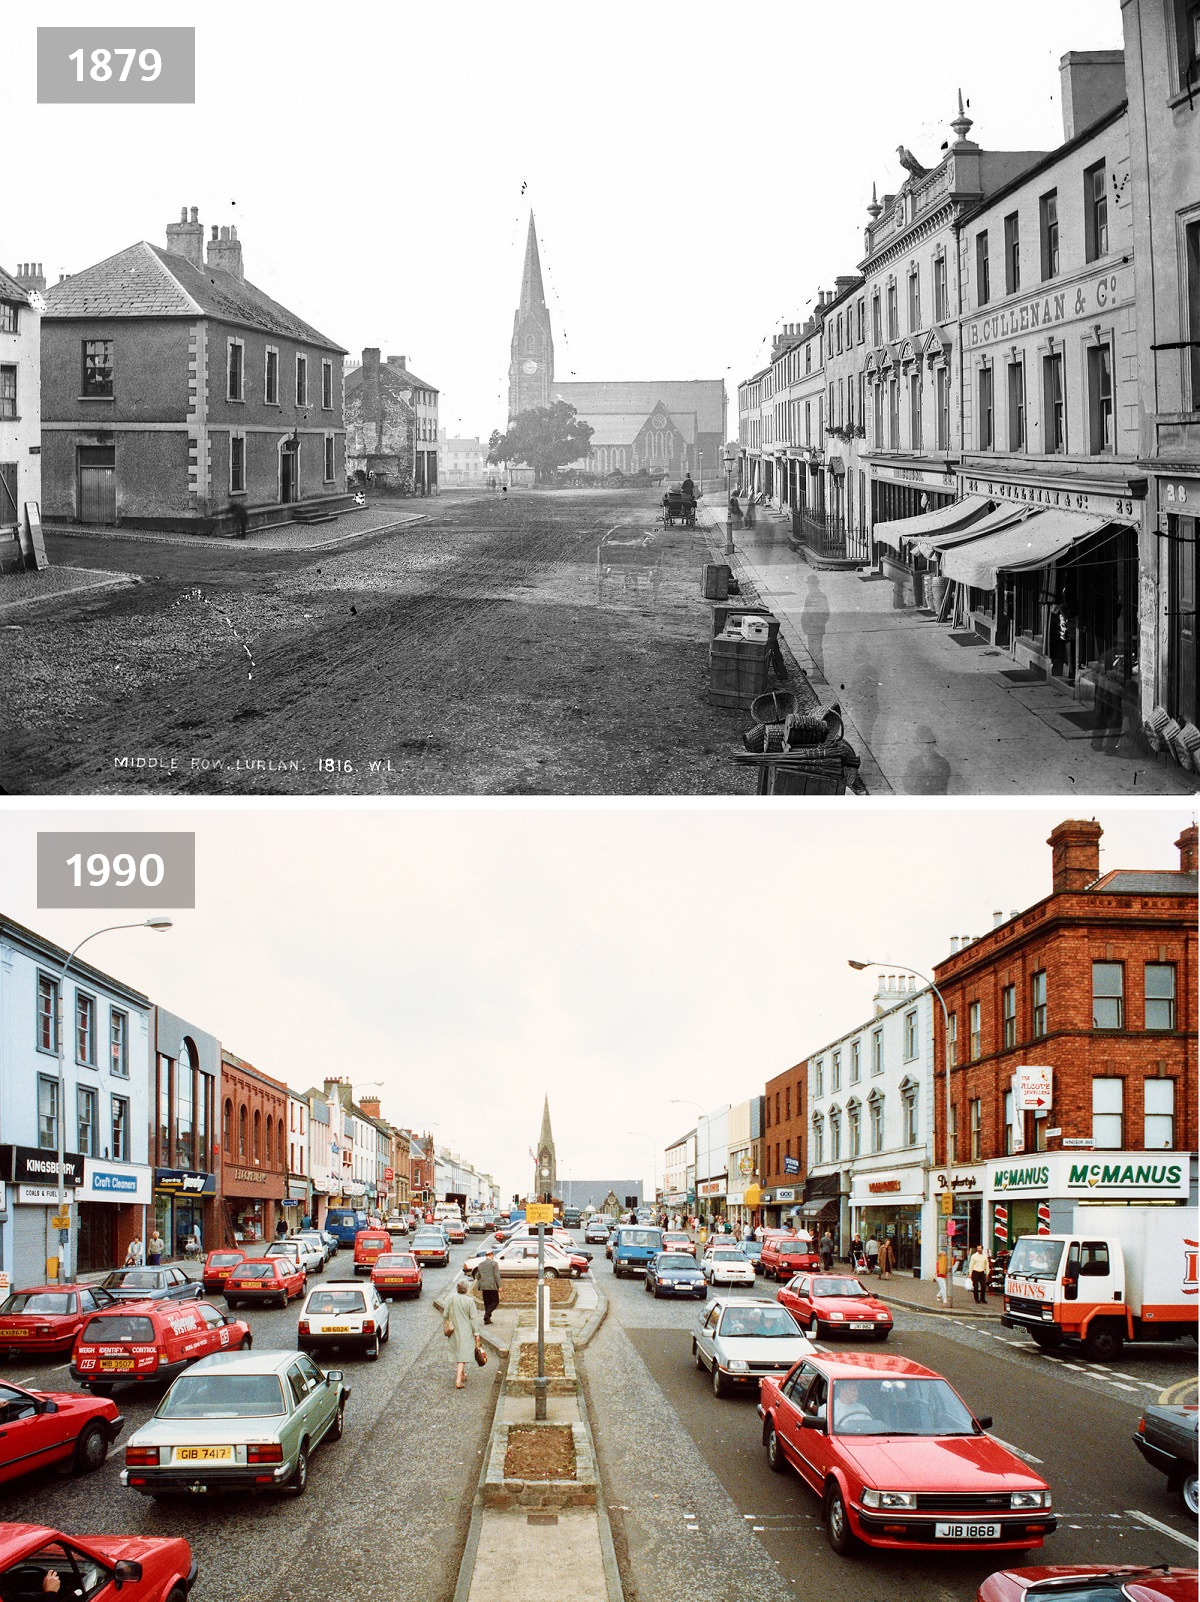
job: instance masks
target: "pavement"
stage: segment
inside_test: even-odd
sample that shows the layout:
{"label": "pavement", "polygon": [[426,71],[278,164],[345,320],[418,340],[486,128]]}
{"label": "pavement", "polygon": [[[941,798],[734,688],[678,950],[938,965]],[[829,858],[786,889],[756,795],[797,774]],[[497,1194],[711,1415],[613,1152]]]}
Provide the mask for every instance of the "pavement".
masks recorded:
{"label": "pavement", "polygon": [[[861,776],[868,794],[946,795],[965,794],[1191,795],[1199,782],[1165,757],[1148,753],[1131,733],[1096,732],[1087,709],[1066,688],[1020,668],[1015,659],[972,634],[937,622],[930,610],[893,608],[892,583],[872,571],[813,567],[791,543],[791,517],[762,506],[752,528],[736,528],[730,564],[780,620],[781,633],[825,704],[839,703],[846,725],[846,738],[862,756]],[[715,552],[725,547],[724,502],[698,503],[698,518]]]}

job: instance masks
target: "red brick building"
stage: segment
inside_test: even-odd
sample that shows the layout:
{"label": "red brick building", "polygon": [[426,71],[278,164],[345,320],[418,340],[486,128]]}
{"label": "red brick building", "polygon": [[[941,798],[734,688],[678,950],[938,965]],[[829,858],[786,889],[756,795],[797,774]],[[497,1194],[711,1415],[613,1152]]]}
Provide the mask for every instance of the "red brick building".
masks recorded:
{"label": "red brick building", "polygon": [[761,1220],[766,1227],[775,1227],[791,1222],[791,1212],[804,1204],[806,1095],[807,1063],[801,1061],[765,1084],[761,1178]]}
{"label": "red brick building", "polygon": [[288,1191],[288,1086],[260,1072],[228,1051],[222,1050],[220,1179],[222,1243],[260,1242],[272,1240]]}
{"label": "red brick building", "polygon": [[[1019,1165],[1004,1162],[1031,1153],[1089,1150],[1115,1152],[1196,1151],[1197,829],[1192,825],[1178,838],[1178,870],[1099,869],[1101,828],[1096,822],[1064,821],[1051,832],[1052,886],[1050,895],[963,947],[933,969],[950,1018],[951,1108],[949,1157],[943,1118],[937,1121],[936,1163],[977,1174],[969,1230],[995,1240],[991,1205],[1005,1189],[1019,1198],[1001,1213],[999,1244],[1038,1225],[1037,1195],[1017,1179]],[[1050,1105],[1032,1112],[1014,1105],[1014,1072],[1033,1064],[1053,1071]],[[935,1009],[935,1063],[946,1062],[945,1029]],[[1061,1164],[1047,1161],[1025,1165],[1043,1175],[1056,1175]],[[945,1068],[938,1071],[934,1106],[944,1108]],[[1047,1214],[1056,1199],[1048,1193],[1040,1197]]]}

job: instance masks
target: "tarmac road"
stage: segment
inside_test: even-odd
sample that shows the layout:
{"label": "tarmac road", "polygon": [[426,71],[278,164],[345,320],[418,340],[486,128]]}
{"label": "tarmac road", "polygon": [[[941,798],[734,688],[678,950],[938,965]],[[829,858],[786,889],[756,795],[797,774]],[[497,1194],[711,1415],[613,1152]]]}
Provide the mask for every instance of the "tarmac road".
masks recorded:
{"label": "tarmac road", "polygon": [[[92,1476],[60,1478],[53,1472],[26,1477],[5,1487],[5,1521],[47,1523],[68,1532],[182,1535],[189,1540],[200,1570],[193,1596],[204,1602],[310,1602],[323,1598],[363,1602],[412,1596],[424,1602],[448,1602],[452,1598],[493,1409],[496,1365],[471,1376],[466,1391],[456,1393],[434,1296],[451,1283],[465,1249],[454,1246],[449,1269],[427,1269],[421,1299],[391,1303],[391,1337],[377,1363],[349,1352],[317,1357],[326,1367],[342,1367],[352,1388],[342,1441],[324,1443],[313,1455],[306,1494],[246,1498],[200,1497],[157,1503],[119,1485],[124,1444],[162,1399],[161,1386],[145,1392],[122,1386],[113,1397],[128,1423],[104,1467]],[[253,1330],[255,1349],[294,1348],[299,1301],[285,1310],[242,1310]],[[73,1388],[64,1367],[26,1360],[0,1368],[4,1377],[45,1389]],[[342,1251],[325,1272],[350,1277],[349,1253]]]}

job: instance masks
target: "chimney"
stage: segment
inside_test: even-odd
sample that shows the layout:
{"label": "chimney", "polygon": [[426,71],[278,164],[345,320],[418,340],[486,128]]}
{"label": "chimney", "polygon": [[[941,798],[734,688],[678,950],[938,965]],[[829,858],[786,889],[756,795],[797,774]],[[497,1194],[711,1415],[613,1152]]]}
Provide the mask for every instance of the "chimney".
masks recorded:
{"label": "chimney", "polygon": [[22,289],[28,292],[44,292],[46,288],[46,280],[43,273],[41,262],[28,262],[20,264],[15,280]]}
{"label": "chimney", "polygon": [[1059,63],[1064,141],[1069,141],[1111,111],[1127,97],[1123,51],[1070,51],[1062,57]]}
{"label": "chimney", "polygon": [[359,1105],[361,1109],[368,1117],[381,1118],[381,1104],[379,1098],[373,1096],[368,1098],[360,1098]]}
{"label": "chimney", "polygon": [[1193,824],[1187,827],[1175,843],[1180,853],[1180,871],[1189,874],[1197,874],[1197,826]]}
{"label": "chimney", "polygon": [[999,928],[1004,921],[1004,915],[1001,909],[995,909],[992,914],[993,918],[993,929]]}
{"label": "chimney", "polygon": [[958,949],[958,936],[950,936],[950,951],[952,955],[957,953]]}
{"label": "chimney", "polygon": [[1099,877],[1099,842],[1104,830],[1094,821],[1067,820],[1055,827],[1047,842],[1052,848],[1052,887],[1055,894],[1068,893],[1084,889]]}
{"label": "chimney", "polygon": [[211,237],[208,243],[207,260],[208,268],[222,271],[240,280],[244,280],[242,249],[235,226],[223,226],[219,229],[213,224]]}
{"label": "chimney", "polygon": [[370,347],[362,350],[362,418],[364,423],[380,423],[382,419],[382,410],[380,380],[380,348]]}
{"label": "chimney", "polygon": [[166,231],[166,247],[168,251],[181,256],[198,268],[203,269],[203,228],[198,219],[198,207],[191,208],[190,222],[187,208],[183,206],[179,222],[168,225]]}
{"label": "chimney", "polygon": [[388,365],[396,367],[403,371],[407,371],[407,359],[405,355],[389,356],[387,360]]}
{"label": "chimney", "polygon": [[843,276],[838,275],[835,279],[836,289],[836,294],[839,296],[847,290],[857,282],[857,278],[853,275]]}

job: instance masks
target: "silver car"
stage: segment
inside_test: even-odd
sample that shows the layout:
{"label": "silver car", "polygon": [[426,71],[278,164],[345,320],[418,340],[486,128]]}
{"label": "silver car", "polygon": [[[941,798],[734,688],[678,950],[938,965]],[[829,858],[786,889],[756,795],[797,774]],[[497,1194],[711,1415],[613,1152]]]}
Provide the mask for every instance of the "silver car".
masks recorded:
{"label": "silver car", "polygon": [[762,1298],[719,1298],[710,1301],[692,1338],[692,1351],[697,1368],[710,1371],[714,1395],[724,1397],[736,1386],[752,1386],[757,1394],[759,1382],[764,1375],[782,1375],[816,1350],[789,1312],[775,1301]]}
{"label": "silver car", "polygon": [[315,1241],[294,1236],[272,1242],[261,1252],[263,1257],[289,1257],[296,1262],[310,1275],[316,1275],[323,1272],[326,1261],[323,1250]]}
{"label": "silver car", "polygon": [[122,1484],[152,1497],[226,1491],[242,1493],[288,1489],[299,1496],[307,1486],[310,1454],[322,1441],[342,1438],[345,1403],[351,1393],[340,1370],[323,1371],[308,1355],[294,1351],[218,1353],[197,1362],[174,1382],[151,1419],[131,1437],[126,1447]]}

